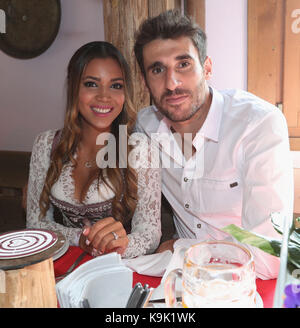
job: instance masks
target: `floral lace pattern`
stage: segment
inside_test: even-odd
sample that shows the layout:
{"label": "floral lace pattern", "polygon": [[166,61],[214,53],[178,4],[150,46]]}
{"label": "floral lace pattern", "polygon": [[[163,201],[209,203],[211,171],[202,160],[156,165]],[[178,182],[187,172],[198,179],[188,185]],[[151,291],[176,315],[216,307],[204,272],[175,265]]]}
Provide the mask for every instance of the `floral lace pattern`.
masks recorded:
{"label": "floral lace pattern", "polygon": [[[132,227],[131,232],[128,236],[129,240],[129,244],[122,256],[125,258],[132,258],[137,256],[151,253],[158,247],[161,235],[160,209],[161,195],[161,172],[157,165],[152,169],[149,163],[151,153],[147,148],[137,160],[138,164],[136,170],[138,177],[138,203],[131,224]],[[40,195],[42,191],[50,163],[50,154],[55,131],[47,131],[38,135],[35,141],[33,147],[30,165],[27,202],[27,227],[48,229],[60,232],[64,234],[71,245],[78,245],[82,230],[79,228],[66,227],[54,221],[53,214],[53,208],[51,205],[44,218],[39,219],[40,214],[39,201]],[[74,193],[74,182],[72,176],[72,165],[66,164],[57,183],[57,187],[61,192],[59,196],[60,200],[79,206],[81,203],[72,197]],[[84,202],[90,204],[95,200],[95,194],[99,195],[96,180],[91,184]],[[99,201],[106,201],[113,197],[108,188],[106,194],[107,198]],[[149,156],[143,156],[146,150]],[[100,184],[101,189],[105,184]]]}

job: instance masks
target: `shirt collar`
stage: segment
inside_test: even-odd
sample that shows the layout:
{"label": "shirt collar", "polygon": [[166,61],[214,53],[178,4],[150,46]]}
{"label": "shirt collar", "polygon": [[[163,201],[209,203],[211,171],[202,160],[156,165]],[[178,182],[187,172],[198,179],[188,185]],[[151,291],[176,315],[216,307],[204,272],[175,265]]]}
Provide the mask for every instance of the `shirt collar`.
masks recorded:
{"label": "shirt collar", "polygon": [[212,95],[212,102],[204,124],[198,132],[194,139],[195,143],[199,135],[206,138],[214,141],[217,142],[219,141],[219,135],[222,117],[224,103],[224,99],[222,95],[216,90],[210,87],[210,91]]}
{"label": "shirt collar", "polygon": [[171,130],[171,125],[168,119],[164,116],[160,122],[159,126],[158,127],[157,133],[167,133],[171,134],[172,133]]}

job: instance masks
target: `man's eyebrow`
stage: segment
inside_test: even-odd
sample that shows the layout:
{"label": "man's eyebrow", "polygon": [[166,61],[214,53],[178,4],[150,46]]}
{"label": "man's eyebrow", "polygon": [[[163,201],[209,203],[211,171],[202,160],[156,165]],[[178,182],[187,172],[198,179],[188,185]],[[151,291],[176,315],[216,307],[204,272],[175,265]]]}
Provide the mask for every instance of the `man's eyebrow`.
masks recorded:
{"label": "man's eyebrow", "polygon": [[160,67],[163,66],[163,63],[159,61],[157,61],[151,64],[147,67],[147,71],[149,71],[154,68],[156,67]]}
{"label": "man's eyebrow", "polygon": [[182,54],[184,55],[180,55],[175,58],[177,60],[189,59],[193,59],[193,57],[191,55],[187,54]]}
{"label": "man's eyebrow", "polygon": [[[148,71],[156,67],[161,67],[165,65],[162,62],[158,61],[155,62],[151,64],[147,67],[147,71]],[[180,60],[189,59],[193,59],[193,57],[191,55],[187,54],[183,54],[181,55],[177,55],[179,56],[175,57],[175,60]]]}

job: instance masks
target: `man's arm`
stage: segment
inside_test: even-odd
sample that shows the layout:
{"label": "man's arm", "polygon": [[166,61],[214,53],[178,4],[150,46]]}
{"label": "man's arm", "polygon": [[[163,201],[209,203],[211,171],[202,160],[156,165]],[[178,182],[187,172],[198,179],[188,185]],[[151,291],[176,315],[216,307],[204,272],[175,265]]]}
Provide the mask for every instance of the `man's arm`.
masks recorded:
{"label": "man's arm", "polygon": [[[285,119],[282,113],[278,109],[273,112],[269,113],[247,136],[243,141],[243,148],[244,160],[242,169],[243,171],[243,186],[242,227],[245,229],[264,236],[280,239],[282,237],[275,230],[272,225],[270,218],[271,212],[282,212],[282,219],[292,220],[294,191],[293,184],[293,171],[292,160],[289,145],[288,131]],[[262,278],[274,278],[278,275],[279,259],[265,253],[253,247],[251,249],[254,254],[256,265],[256,270]]]}

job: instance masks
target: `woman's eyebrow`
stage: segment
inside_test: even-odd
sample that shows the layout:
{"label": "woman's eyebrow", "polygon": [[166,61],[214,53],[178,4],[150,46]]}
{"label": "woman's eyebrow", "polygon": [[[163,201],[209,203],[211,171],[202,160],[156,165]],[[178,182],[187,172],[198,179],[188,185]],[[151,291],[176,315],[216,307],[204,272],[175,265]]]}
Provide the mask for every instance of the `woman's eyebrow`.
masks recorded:
{"label": "woman's eyebrow", "polygon": [[[92,76],[86,76],[82,79],[85,80],[89,79],[94,80],[100,82],[101,80],[100,78]],[[119,81],[124,81],[123,77],[118,77],[111,79],[112,82]]]}
{"label": "woman's eyebrow", "polygon": [[124,78],[122,77],[119,77],[111,79],[112,82],[119,81],[124,81]]}
{"label": "woman's eyebrow", "polygon": [[101,79],[96,77],[90,76],[86,76],[82,79],[84,80],[91,79],[99,82],[100,80]]}

